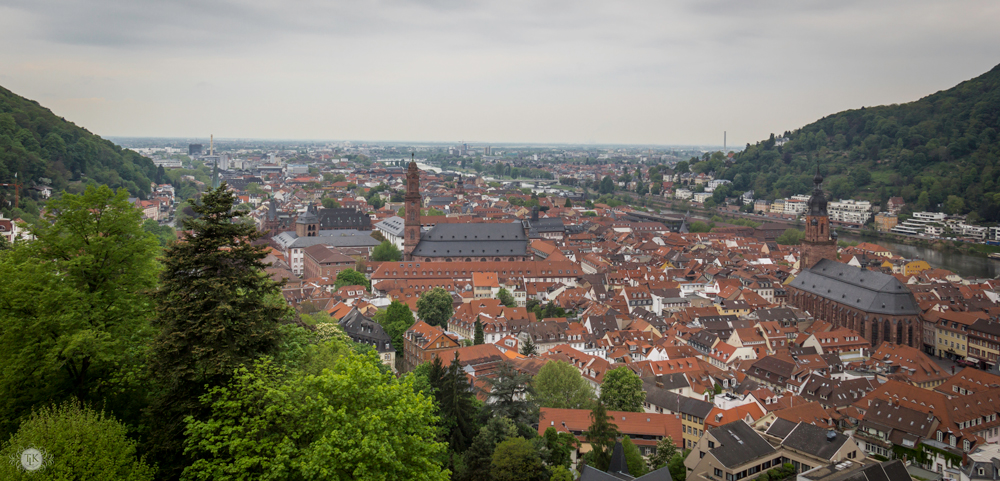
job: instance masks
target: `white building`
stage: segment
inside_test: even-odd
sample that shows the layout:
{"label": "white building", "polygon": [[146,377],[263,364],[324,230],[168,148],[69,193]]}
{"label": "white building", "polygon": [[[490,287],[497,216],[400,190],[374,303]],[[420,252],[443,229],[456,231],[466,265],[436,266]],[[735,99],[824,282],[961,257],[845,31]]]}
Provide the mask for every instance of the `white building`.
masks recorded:
{"label": "white building", "polygon": [[915,212],[911,218],[891,229],[891,232],[900,234],[911,235],[919,235],[923,234],[930,235],[940,235],[944,233],[944,223],[947,216],[943,213],[925,212]]}
{"label": "white building", "polygon": [[713,196],[713,194],[708,192],[698,192],[700,193],[695,193],[693,194],[693,198],[694,202],[698,202],[702,203]]}
{"label": "white building", "polygon": [[828,210],[830,221],[864,225],[871,219],[871,202],[849,199],[829,203]]}
{"label": "white building", "polygon": [[693,195],[691,191],[687,189],[677,189],[674,195],[676,199],[682,200],[691,199]]}

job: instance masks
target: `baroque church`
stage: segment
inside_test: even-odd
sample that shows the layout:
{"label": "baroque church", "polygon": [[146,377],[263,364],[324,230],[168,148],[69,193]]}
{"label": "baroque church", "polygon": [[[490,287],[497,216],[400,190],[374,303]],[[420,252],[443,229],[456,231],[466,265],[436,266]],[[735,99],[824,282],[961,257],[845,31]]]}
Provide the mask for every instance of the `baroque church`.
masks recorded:
{"label": "baroque church", "polygon": [[441,262],[455,262],[494,261],[498,262],[529,261],[532,257],[528,249],[529,239],[524,227],[520,222],[504,223],[483,223],[439,224],[425,232],[421,233],[421,195],[419,189],[419,169],[415,161],[410,162],[406,176],[407,189],[404,199],[405,208],[403,249],[404,261]]}
{"label": "baroque church", "polygon": [[876,349],[883,342],[901,344],[921,349],[923,344],[921,312],[912,292],[895,277],[878,272],[853,267],[837,261],[837,235],[831,228],[827,212],[828,200],[821,187],[823,179],[818,170],[814,180],[815,188],[808,202],[804,240],[801,247],[800,272],[788,286],[790,303],[809,312],[817,319],[857,331]]}

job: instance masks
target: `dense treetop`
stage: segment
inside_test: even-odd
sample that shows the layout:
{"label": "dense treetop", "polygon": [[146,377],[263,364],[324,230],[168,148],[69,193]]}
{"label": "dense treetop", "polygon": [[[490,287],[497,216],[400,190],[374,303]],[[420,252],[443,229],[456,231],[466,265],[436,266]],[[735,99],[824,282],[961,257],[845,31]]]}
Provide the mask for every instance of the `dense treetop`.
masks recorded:
{"label": "dense treetop", "polygon": [[785,135],[787,143],[774,136],[735,155],[733,163],[698,162],[690,167],[697,172],[715,168],[720,177],[734,181],[730,190],[737,192],[753,189],[758,198],[778,198],[811,192],[816,165],[825,177],[824,189],[836,198],[866,199],[882,205],[892,196],[901,196],[915,210],[929,209],[960,213],[975,212],[974,217],[990,221],[1000,220],[1000,144],[997,134],[1000,129],[1000,65],[983,75],[910,103],[849,110],[828,116]]}
{"label": "dense treetop", "polygon": [[[72,181],[92,181],[115,188],[125,187],[134,195],[147,196],[150,192],[150,179],[155,178],[156,168],[152,161],[133,151],[124,149],[56,115],[36,102],[25,99],[0,86],[0,182],[12,182],[15,172],[27,187],[43,178],[49,179],[54,190],[59,191],[67,188]],[[11,195],[5,191],[1,195]]]}

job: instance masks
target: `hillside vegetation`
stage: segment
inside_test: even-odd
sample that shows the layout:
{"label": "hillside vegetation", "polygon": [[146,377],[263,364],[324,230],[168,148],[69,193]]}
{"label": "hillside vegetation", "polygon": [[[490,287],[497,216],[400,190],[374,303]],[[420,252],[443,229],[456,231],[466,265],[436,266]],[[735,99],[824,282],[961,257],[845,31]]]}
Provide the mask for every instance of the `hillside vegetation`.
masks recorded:
{"label": "hillside vegetation", "polygon": [[[0,86],[0,183],[10,183],[16,174],[26,187],[48,182],[56,192],[63,190],[81,191],[86,183],[104,184],[114,188],[125,187],[134,196],[144,197],[150,193],[150,180],[156,175],[156,168],[150,160],[133,151],[124,149],[56,115],[36,102],[21,97]],[[0,189],[0,207],[9,214],[19,215],[11,210],[14,192],[10,189]],[[22,209],[31,216],[38,207],[22,191]]]}
{"label": "hillside vegetation", "polygon": [[[788,142],[778,146],[774,135],[736,155],[732,164],[720,167],[720,177],[733,181],[732,192],[754,189],[756,197],[772,199],[810,192],[816,165],[826,178],[824,188],[836,198],[866,199],[883,206],[890,197],[901,196],[913,211],[929,210],[971,215],[972,220],[1000,221],[1000,144],[997,134],[1000,129],[1000,65],[985,74],[913,102],[845,111],[825,117],[793,132],[785,132]],[[692,167],[707,167],[708,162],[703,162]]]}

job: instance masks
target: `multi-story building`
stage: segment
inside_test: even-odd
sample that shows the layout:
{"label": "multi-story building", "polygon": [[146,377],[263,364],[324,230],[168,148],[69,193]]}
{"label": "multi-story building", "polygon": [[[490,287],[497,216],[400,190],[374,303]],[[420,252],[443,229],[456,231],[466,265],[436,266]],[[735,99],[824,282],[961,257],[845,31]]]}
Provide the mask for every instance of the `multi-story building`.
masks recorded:
{"label": "multi-story building", "polygon": [[317,244],[305,248],[303,251],[302,274],[305,279],[320,277],[336,278],[337,274],[341,271],[348,269],[353,269],[356,265],[356,260],[346,255],[337,249],[321,244]]}
{"label": "multi-story building", "polygon": [[880,212],[874,216],[874,220],[876,228],[879,232],[888,232],[898,225],[898,216],[895,214],[891,214],[887,212]]}
{"label": "multi-story building", "polygon": [[646,398],[644,402],[644,410],[648,413],[680,415],[682,423],[683,441],[674,443],[683,449],[692,449],[704,432],[706,419],[715,407],[714,403],[689,397],[670,391],[661,383],[657,383],[656,378],[644,378],[643,383],[643,388],[646,393]]}
{"label": "multi-story building", "polygon": [[1000,355],[1000,323],[989,319],[981,319],[976,321],[969,327],[968,334],[968,355],[978,360],[982,363],[990,365],[995,365]]}
{"label": "multi-story building", "polygon": [[944,222],[947,217],[945,213],[923,212],[915,212],[912,217],[892,228],[891,232],[900,234],[911,235],[919,235],[923,234],[930,235],[939,235],[944,232]]}
{"label": "multi-story building", "polygon": [[837,223],[855,226],[861,226],[867,223],[871,218],[871,202],[849,199],[829,203],[828,209],[830,220]]}
{"label": "multi-story building", "polygon": [[404,359],[402,370],[407,373],[424,362],[432,360],[435,353],[460,347],[459,343],[438,327],[430,325],[423,321],[418,321],[403,334],[404,350]]}

